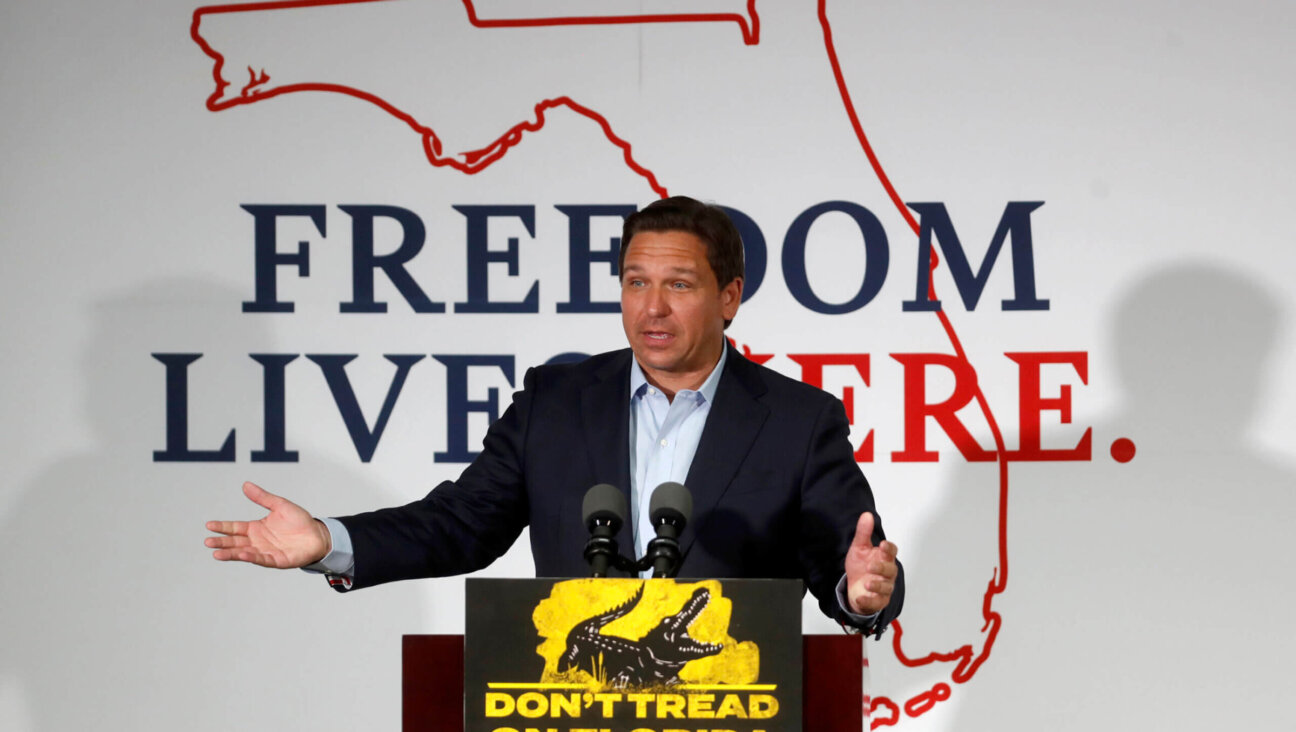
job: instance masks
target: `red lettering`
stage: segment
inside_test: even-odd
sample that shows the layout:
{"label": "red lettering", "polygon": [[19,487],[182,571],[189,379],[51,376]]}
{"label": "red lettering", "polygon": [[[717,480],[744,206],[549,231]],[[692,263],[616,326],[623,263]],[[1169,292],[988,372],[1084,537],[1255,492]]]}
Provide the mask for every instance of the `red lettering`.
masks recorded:
{"label": "red lettering", "polygon": [[[904,366],[904,450],[891,453],[893,462],[937,462],[939,453],[926,449],[926,422],[928,417],[933,418],[968,462],[986,462],[995,460],[995,452],[981,447],[958,418],[956,412],[970,403],[974,396],[975,373],[967,363],[952,355],[938,354],[894,354],[890,356]],[[955,380],[953,393],[944,401],[933,404],[926,403],[926,375],[928,366],[941,366],[950,370]]]}
{"label": "red lettering", "polygon": [[1041,414],[1045,411],[1059,411],[1061,424],[1071,424],[1072,418],[1071,384],[1061,384],[1059,396],[1046,398],[1040,394],[1041,384],[1040,372],[1043,364],[1069,364],[1075,369],[1082,383],[1087,385],[1087,352],[1013,352],[1004,354],[1019,365],[1019,415],[1020,449],[1008,452],[1013,460],[1032,461],[1092,460],[1092,427],[1086,429],[1079,443],[1072,449],[1044,449],[1041,444]]}

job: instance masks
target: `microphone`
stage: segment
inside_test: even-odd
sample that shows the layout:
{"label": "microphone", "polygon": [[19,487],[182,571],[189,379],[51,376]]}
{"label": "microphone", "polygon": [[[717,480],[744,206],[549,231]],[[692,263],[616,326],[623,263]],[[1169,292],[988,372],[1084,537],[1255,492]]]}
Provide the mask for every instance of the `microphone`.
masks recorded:
{"label": "microphone", "polygon": [[649,542],[646,560],[651,563],[654,577],[674,577],[681,561],[680,548],[678,540],[691,516],[692,508],[692,497],[690,491],[680,483],[669,481],[659,485],[651,496],[649,508],[650,520],[657,537]]}
{"label": "microphone", "polygon": [[619,555],[615,537],[626,519],[627,507],[625,496],[614,486],[605,483],[593,486],[585,494],[582,504],[583,521],[591,535],[584,548],[584,557],[591,566],[591,577],[606,577],[609,567]]}

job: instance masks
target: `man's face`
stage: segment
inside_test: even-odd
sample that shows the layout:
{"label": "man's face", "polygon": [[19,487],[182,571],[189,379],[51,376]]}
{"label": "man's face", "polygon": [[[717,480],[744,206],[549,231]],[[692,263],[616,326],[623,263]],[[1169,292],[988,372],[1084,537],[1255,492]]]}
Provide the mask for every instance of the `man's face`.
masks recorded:
{"label": "man's face", "polygon": [[681,231],[635,233],[628,247],[621,276],[621,302],[623,325],[630,346],[649,381],[670,394],[682,389],[695,389],[701,384],[719,359],[723,343],[724,320],[734,318],[741,300],[742,280],[737,278],[721,289],[708,261],[706,245],[693,234]]}

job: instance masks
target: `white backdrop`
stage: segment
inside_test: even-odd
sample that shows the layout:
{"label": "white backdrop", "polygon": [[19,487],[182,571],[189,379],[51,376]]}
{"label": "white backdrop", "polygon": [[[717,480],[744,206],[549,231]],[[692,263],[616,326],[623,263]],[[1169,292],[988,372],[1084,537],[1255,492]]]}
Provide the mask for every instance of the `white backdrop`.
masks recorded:
{"label": "white backdrop", "polygon": [[[463,578],[406,583],[336,597],[318,578],[214,563],[202,545],[204,519],[253,516],[238,488],[248,478],[330,516],[414,499],[463,467],[433,457],[447,448],[447,367],[431,355],[506,355],[516,364],[513,383],[497,367],[470,370],[468,399],[506,398],[526,368],[565,351],[596,352],[624,344],[616,314],[558,312],[570,299],[571,221],[556,205],[643,205],[666,190],[724,203],[749,215],[764,235],[768,267],[729,333],[783,373],[803,375],[792,354],[870,354],[867,384],[851,366],[827,369],[824,387],[848,399],[857,445],[873,430],[874,460],[863,464],[909,576],[902,630],[870,646],[874,721],[912,730],[1283,729],[1295,636],[1281,611],[1296,603],[1292,560],[1278,533],[1296,505],[1296,402],[1292,234],[1276,219],[1295,192],[1290,4],[845,2],[403,0],[204,9],[178,2],[87,3],[52,0],[0,9],[3,173],[3,485],[0,494],[0,730],[396,729],[401,633],[462,632]],[[1088,371],[1045,365],[1040,393],[1047,400],[1070,388],[1070,415],[1041,412],[1043,448],[1071,448],[1092,427],[1091,460],[967,462],[933,419],[925,423],[936,462],[897,462],[906,434],[904,354],[955,352],[935,313],[902,311],[915,292],[918,240],[880,182],[887,175],[902,202],[943,202],[975,269],[1010,201],[1044,202],[1030,215],[1036,285],[1049,310],[1004,311],[1015,274],[1007,242],[975,310],[965,308],[944,265],[934,284],[1008,450],[1020,446],[1018,367],[1004,353],[1081,352]],[[890,252],[885,284],[868,304],[843,314],[818,314],[795,298],[781,259],[786,233],[801,213],[825,201],[850,201],[878,217]],[[411,210],[426,228],[426,242],[406,270],[443,313],[417,313],[383,274],[375,282],[387,313],[340,313],[352,294],[352,204]],[[532,207],[534,236],[514,218],[490,223],[491,250],[517,237],[517,268],[489,265],[489,298],[517,302],[538,282],[536,314],[456,313],[469,294],[465,205]],[[253,203],[323,206],[325,233],[303,218],[280,220],[278,251],[309,241],[309,275],[276,267],[278,296],[293,313],[242,312],[256,296]],[[857,227],[832,213],[810,228],[804,267],[815,298],[847,303],[872,267]],[[319,367],[304,354],[357,354],[346,372],[371,427],[396,369],[382,355],[419,353],[370,462],[360,460]],[[203,354],[188,368],[188,447],[213,451],[234,430],[233,462],[155,462],[166,445],[166,369],[153,353]],[[263,370],[248,354],[301,354],[285,368],[284,427],[296,463],[252,462],[264,445]],[[957,414],[983,449],[995,450],[992,424],[974,402]],[[531,559],[522,540],[485,574],[529,576]],[[593,300],[615,300],[616,279],[601,263],[589,267]],[[933,366],[925,401],[942,402],[954,387],[948,371]],[[388,219],[374,229],[378,254],[395,252],[402,232]],[[620,220],[594,219],[590,247],[606,250]],[[1137,446],[1133,461],[1117,462],[1109,449],[1121,437]],[[805,630],[834,631],[808,604]],[[566,19],[611,14],[623,21],[573,25]],[[467,418],[470,442],[487,426],[479,413]],[[879,158],[871,165],[851,112]]]}

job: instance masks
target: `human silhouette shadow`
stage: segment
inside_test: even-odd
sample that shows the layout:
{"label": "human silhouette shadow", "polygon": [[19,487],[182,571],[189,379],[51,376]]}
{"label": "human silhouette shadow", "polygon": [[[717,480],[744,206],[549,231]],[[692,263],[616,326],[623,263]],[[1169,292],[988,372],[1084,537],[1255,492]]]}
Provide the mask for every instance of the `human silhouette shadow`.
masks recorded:
{"label": "human silhouette shadow", "polygon": [[[1012,464],[1008,510],[1008,579],[1006,592],[993,601],[1004,622],[988,660],[970,682],[955,686],[951,730],[1273,730],[1290,728],[1285,685],[1296,640],[1287,617],[1296,597],[1296,569],[1284,530],[1296,507],[1296,476],[1262,453],[1250,427],[1265,395],[1266,363],[1283,319],[1276,300],[1245,275],[1199,262],[1168,267],[1139,282],[1120,300],[1111,329],[1124,397],[1117,415],[1095,427],[1092,462]],[[904,619],[906,653],[914,657],[978,638],[985,585],[994,570],[993,519],[995,478],[992,465],[957,470],[949,485],[948,497],[906,558],[913,581]],[[1115,461],[1109,446],[1123,436],[1137,444],[1132,461]],[[933,667],[949,681],[950,665]],[[938,682],[929,666],[923,684]]]}
{"label": "human silhouette shadow", "polygon": [[[394,729],[399,723],[400,635],[426,629],[430,611],[410,588],[382,588],[339,597],[318,577],[214,561],[202,543],[206,519],[260,516],[263,512],[241,496],[240,483],[252,477],[325,515],[394,503],[396,499],[346,463],[303,453],[299,465],[248,464],[262,414],[260,372],[247,353],[275,351],[269,330],[239,311],[240,293],[207,280],[168,280],[148,284],[95,306],[94,328],[80,363],[86,418],[96,442],[92,449],[60,459],[33,479],[7,513],[0,535],[4,592],[0,594],[0,674],[17,680],[35,731],[93,729],[171,732],[182,730]],[[214,449],[237,424],[237,463],[154,463],[151,454],[164,446],[164,367],[149,354],[160,351],[205,353],[190,369],[191,447]]]}

